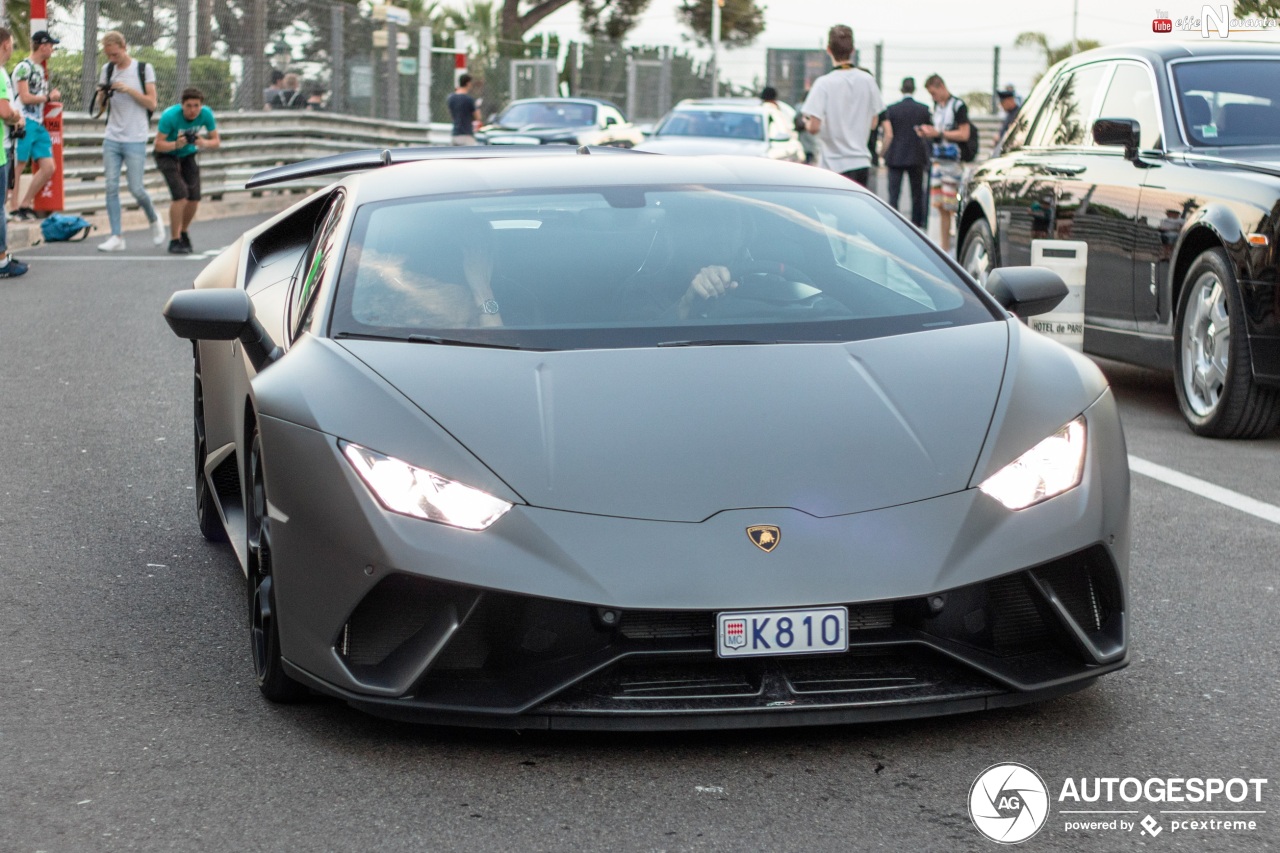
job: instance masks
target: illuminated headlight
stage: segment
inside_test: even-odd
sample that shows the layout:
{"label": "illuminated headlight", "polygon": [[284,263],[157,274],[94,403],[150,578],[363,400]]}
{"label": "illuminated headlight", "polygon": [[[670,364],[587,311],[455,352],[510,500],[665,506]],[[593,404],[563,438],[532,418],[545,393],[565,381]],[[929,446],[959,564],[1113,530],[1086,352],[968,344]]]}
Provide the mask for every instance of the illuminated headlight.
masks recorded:
{"label": "illuminated headlight", "polygon": [[1019,510],[1027,508],[1070,490],[1081,483],[1086,447],[1086,421],[1082,415],[1042,441],[981,483],[979,489],[1011,510]]}
{"label": "illuminated headlight", "polygon": [[475,531],[486,529],[511,508],[512,504],[479,490],[401,461],[342,440],[339,444],[343,453],[369,489],[386,509],[401,514]]}

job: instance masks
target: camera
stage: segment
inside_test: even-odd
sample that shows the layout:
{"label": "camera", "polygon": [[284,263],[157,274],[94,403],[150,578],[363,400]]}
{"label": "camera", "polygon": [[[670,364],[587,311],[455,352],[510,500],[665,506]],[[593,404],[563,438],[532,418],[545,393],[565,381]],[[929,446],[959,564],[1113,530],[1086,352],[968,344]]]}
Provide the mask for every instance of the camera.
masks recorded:
{"label": "camera", "polygon": [[181,135],[184,137],[186,145],[194,145],[199,135],[199,128],[188,128],[181,131]]}
{"label": "camera", "polygon": [[10,138],[15,140],[22,139],[26,134],[25,124],[20,126],[13,126],[8,129]]}

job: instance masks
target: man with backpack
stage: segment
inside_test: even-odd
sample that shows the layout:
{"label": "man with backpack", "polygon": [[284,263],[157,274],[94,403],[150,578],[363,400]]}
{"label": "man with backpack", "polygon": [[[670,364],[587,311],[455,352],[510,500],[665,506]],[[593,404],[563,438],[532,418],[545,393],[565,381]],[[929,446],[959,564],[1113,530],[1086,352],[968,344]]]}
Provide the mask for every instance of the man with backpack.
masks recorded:
{"label": "man with backpack", "polygon": [[[44,29],[31,34],[31,54],[14,67],[11,92],[20,105],[26,120],[26,132],[17,141],[15,162],[16,176],[21,176],[21,164],[30,162],[35,166],[31,182],[13,211],[17,220],[35,220],[34,200],[51,178],[55,169],[51,137],[44,125],[45,104],[60,101],[60,92],[57,88],[50,89],[46,76],[44,66],[60,42]],[[15,178],[15,197],[19,196],[20,182]]]}
{"label": "man with backpack", "polygon": [[932,167],[931,177],[933,204],[939,215],[940,232],[939,245],[945,251],[950,252],[952,220],[958,206],[957,194],[964,175],[965,163],[975,160],[978,147],[978,135],[972,128],[965,103],[951,94],[942,78],[934,73],[924,83],[934,103],[931,115],[932,122],[915,127],[917,135],[931,143]]}
{"label": "man with backpack", "polygon": [[268,108],[272,110],[300,110],[305,108],[307,98],[301,90],[301,79],[296,73],[287,73],[283,79],[283,87],[268,104]]}
{"label": "man with backpack", "polygon": [[161,246],[166,240],[166,231],[144,186],[144,175],[151,114],[157,104],[154,68],[129,56],[124,37],[119,31],[109,31],[102,38],[103,51],[108,60],[101,71],[91,112],[106,111],[107,124],[103,147],[105,176],[106,203],[111,235],[97,247],[99,251],[112,252],[123,251],[127,248],[122,233],[119,187],[122,168],[127,168],[128,188],[149,221],[153,243]]}

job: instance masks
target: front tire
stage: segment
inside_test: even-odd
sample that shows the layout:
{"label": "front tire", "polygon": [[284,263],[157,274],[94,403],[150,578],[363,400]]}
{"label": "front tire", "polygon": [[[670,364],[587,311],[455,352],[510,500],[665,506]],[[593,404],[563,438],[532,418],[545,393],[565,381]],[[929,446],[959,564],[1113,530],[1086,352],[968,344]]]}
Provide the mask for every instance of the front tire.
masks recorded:
{"label": "front tire", "polygon": [[967,232],[960,253],[961,265],[985,289],[988,275],[999,265],[996,244],[988,223],[983,219],[978,219]]}
{"label": "front tire", "polygon": [[248,466],[249,495],[247,520],[248,548],[248,593],[251,649],[258,686],[263,695],[273,703],[297,703],[308,695],[308,689],[285,674],[281,655],[276,600],[274,594],[271,527],[267,501],[260,434],[255,423],[251,439]]}
{"label": "front tire", "polygon": [[195,360],[194,383],[194,441],[196,509],[198,525],[201,533],[205,539],[211,542],[227,542],[228,538],[215,503],[215,498],[204,471],[207,458],[207,446],[204,407],[203,390],[198,353]]}
{"label": "front tire", "polygon": [[1226,253],[1219,248],[1206,251],[1194,260],[1183,281],[1175,323],[1175,384],[1179,406],[1188,425],[1198,435],[1219,438],[1260,438],[1272,432],[1280,422],[1280,396],[1275,389],[1258,387],[1253,381],[1250,351],[1244,325],[1244,306],[1232,267]]}

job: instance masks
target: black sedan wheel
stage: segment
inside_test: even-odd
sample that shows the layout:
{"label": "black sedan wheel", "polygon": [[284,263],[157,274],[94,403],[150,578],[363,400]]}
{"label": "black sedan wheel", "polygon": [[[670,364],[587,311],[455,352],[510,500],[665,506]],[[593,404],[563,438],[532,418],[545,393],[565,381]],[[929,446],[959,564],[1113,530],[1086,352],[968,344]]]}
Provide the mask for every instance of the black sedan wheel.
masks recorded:
{"label": "black sedan wheel", "polygon": [[986,221],[980,219],[971,226],[967,233],[960,254],[961,264],[968,273],[985,288],[988,274],[998,266],[998,261],[994,237]]}
{"label": "black sedan wheel", "polygon": [[283,671],[272,576],[271,521],[268,514],[260,435],[255,425],[249,458],[248,567],[248,590],[251,648],[258,686],[265,697],[273,702],[286,703],[296,702],[307,696],[308,690]]}
{"label": "black sedan wheel", "polygon": [[214,502],[214,497],[204,470],[207,457],[207,450],[202,382],[198,354],[195,361],[194,384],[194,440],[196,508],[198,525],[201,533],[209,542],[227,542],[227,536]]}
{"label": "black sedan wheel", "polygon": [[1203,252],[1194,262],[1186,275],[1180,297],[1176,325],[1176,390],[1180,408],[1191,429],[1199,435],[1222,438],[1257,438],[1272,432],[1280,421],[1280,396],[1273,390],[1258,387],[1253,381],[1248,341],[1243,325],[1243,304],[1231,265],[1221,248]]}

